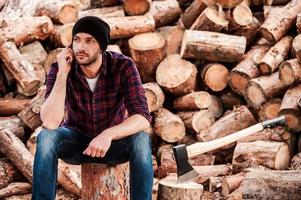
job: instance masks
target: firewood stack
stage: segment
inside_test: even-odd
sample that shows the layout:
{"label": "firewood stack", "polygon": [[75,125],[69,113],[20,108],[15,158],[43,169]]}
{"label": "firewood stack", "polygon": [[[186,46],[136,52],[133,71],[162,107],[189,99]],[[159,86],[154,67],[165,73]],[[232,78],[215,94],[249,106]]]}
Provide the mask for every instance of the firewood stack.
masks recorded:
{"label": "firewood stack", "polygon": [[[111,40],[108,50],[120,52],[132,58],[138,68],[145,90],[149,109],[153,117],[152,126],[145,131],[150,134],[153,144],[153,154],[155,177],[153,199],[174,199],[173,195],[189,194],[189,199],[277,199],[300,199],[299,185],[301,182],[300,171],[301,131],[301,0],[123,0],[56,0],[48,1],[40,0],[25,9],[26,0],[20,0],[17,5],[8,1],[0,1],[0,60],[0,199],[31,199],[32,170],[36,137],[41,129],[40,108],[44,100],[46,76],[59,51],[71,44],[71,31],[75,21],[80,18],[89,15],[99,16],[111,26]],[[286,115],[287,127],[277,127],[269,128],[220,149],[191,158],[190,162],[201,175],[195,180],[185,185],[177,184],[175,177],[176,165],[172,157],[171,148],[175,145],[210,141],[230,134],[279,115]],[[59,161],[59,186],[58,199],[78,199],[81,195],[80,166],[73,166]],[[161,178],[168,188],[161,188],[157,198],[158,182]]]}

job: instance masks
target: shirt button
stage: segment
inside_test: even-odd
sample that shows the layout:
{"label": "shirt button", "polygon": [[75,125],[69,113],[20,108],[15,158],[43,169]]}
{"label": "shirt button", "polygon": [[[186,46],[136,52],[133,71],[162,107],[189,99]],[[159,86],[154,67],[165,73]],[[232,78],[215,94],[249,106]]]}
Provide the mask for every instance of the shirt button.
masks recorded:
{"label": "shirt button", "polygon": [[92,103],[95,104],[95,100],[93,98]]}

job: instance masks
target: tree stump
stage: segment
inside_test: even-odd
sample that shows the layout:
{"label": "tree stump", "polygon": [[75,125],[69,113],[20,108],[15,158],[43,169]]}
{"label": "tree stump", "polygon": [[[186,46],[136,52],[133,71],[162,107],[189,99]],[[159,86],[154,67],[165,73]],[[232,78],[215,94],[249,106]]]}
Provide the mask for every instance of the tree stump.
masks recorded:
{"label": "tree stump", "polygon": [[103,164],[87,163],[89,164],[82,164],[81,172],[82,182],[82,199],[85,200],[129,200],[129,163],[122,164],[115,166],[111,166]]}
{"label": "tree stump", "polygon": [[171,175],[159,181],[158,191],[157,198],[159,200],[200,200],[202,196],[203,190],[203,186],[200,184],[194,182],[182,183],[177,183],[177,178],[175,175]]}

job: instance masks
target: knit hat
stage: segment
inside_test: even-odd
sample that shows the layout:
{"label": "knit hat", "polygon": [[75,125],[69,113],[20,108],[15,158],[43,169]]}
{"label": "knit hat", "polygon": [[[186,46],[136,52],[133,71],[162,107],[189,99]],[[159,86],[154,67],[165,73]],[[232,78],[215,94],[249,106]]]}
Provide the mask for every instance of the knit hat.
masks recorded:
{"label": "knit hat", "polygon": [[78,20],[75,24],[72,30],[72,39],[77,33],[84,32],[82,33],[87,33],[91,35],[96,39],[99,44],[102,51],[105,51],[109,43],[110,39],[110,28],[108,24],[99,18],[94,16],[87,16]]}

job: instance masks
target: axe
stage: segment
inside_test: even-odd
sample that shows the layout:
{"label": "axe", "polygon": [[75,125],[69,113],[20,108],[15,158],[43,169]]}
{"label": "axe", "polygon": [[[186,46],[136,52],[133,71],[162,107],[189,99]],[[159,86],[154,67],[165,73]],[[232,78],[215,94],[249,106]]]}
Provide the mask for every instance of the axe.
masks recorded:
{"label": "axe", "polygon": [[187,146],[183,144],[173,147],[173,151],[175,162],[176,160],[178,179],[178,183],[182,183],[196,178],[198,174],[188,162],[188,158],[194,157],[203,153],[211,151],[232,143],[243,138],[260,131],[268,127],[283,124],[285,123],[285,118],[283,114],[282,116],[256,124],[247,128],[231,134],[221,138],[206,142],[197,142],[193,144]]}

